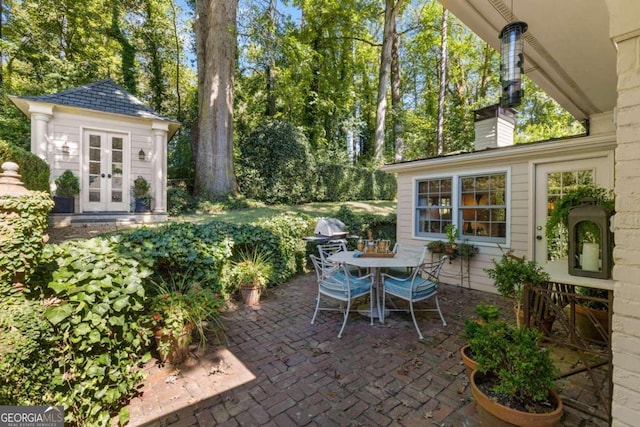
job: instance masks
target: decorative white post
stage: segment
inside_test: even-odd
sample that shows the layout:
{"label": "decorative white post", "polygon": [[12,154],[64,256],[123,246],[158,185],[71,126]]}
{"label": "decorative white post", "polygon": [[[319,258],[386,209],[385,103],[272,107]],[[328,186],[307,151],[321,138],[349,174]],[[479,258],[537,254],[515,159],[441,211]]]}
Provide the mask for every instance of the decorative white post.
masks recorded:
{"label": "decorative white post", "polygon": [[153,145],[154,143],[153,169],[154,170],[152,187],[155,195],[153,195],[155,202],[153,211],[156,213],[166,213],[166,197],[167,181],[166,177],[167,161],[167,140],[168,126],[166,123],[154,122],[152,128],[154,137]]}

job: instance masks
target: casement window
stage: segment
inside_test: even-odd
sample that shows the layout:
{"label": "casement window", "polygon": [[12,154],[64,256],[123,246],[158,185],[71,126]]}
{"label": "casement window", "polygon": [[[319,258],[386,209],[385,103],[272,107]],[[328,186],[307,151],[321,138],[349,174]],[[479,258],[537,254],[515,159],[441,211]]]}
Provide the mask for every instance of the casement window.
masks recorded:
{"label": "casement window", "polygon": [[507,191],[507,173],[503,171],[466,175],[462,174],[444,177],[422,179],[416,180],[415,232],[416,236],[442,239],[447,225],[454,224],[459,231],[461,240],[502,243],[506,242],[508,211],[506,195]]}

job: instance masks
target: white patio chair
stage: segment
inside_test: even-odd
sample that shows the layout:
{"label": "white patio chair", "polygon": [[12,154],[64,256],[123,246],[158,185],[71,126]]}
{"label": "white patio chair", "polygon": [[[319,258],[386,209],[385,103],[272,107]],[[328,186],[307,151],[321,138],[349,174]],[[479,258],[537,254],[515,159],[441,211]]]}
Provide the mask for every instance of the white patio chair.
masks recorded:
{"label": "white patio chair", "polygon": [[[382,313],[385,313],[387,295],[391,298],[398,298],[407,301],[409,305],[409,310],[412,316],[413,322],[421,340],[423,336],[417,322],[415,315],[415,311],[438,311],[444,327],[447,325],[439,306],[437,291],[439,284],[439,275],[443,265],[449,257],[445,256],[434,262],[422,262],[409,277],[399,277],[384,273],[381,275],[383,284],[383,292]],[[436,309],[415,309],[414,304],[435,297]],[[393,308],[388,311],[408,311],[405,309]]]}
{"label": "white patio chair", "polygon": [[[373,324],[373,311],[374,307],[373,286],[373,276],[370,274],[360,277],[356,277],[352,275],[346,265],[342,264],[338,268],[327,275],[324,274],[328,266],[323,266],[322,259],[311,254],[310,256],[316,271],[318,286],[318,293],[315,311],[310,324],[314,324],[318,311],[342,311],[344,318],[343,323],[337,338],[341,338],[348,319],[352,304],[354,300],[364,296],[369,295],[370,299],[370,320],[372,326]],[[325,306],[321,307],[321,297],[337,300],[341,303],[338,308],[331,306]]]}
{"label": "white patio chair", "polygon": [[[347,251],[347,247],[345,242],[336,242],[330,243],[320,244],[317,246],[321,260],[323,261],[323,270],[326,276],[327,275],[339,268],[339,265],[328,260],[328,257],[338,252]],[[360,271],[354,267],[349,267],[350,272],[353,274],[360,275]]]}

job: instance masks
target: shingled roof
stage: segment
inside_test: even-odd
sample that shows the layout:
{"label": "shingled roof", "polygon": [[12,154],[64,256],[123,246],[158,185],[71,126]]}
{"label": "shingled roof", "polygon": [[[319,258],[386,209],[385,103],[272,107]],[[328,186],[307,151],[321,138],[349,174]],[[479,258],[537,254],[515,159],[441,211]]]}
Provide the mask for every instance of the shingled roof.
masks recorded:
{"label": "shingled roof", "polygon": [[21,99],[49,103],[105,112],[150,119],[175,122],[176,121],[163,116],[157,113],[110,79],[105,79],[60,92],[59,93],[37,96],[31,96],[15,97]]}

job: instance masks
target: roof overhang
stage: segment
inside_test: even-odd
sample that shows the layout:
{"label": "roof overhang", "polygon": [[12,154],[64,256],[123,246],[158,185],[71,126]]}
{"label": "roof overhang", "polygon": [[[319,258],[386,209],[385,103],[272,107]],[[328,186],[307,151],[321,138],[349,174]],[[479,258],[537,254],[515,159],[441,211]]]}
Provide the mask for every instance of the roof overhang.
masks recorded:
{"label": "roof overhang", "polygon": [[528,23],[528,30],[525,34],[525,74],[547,93],[579,120],[587,119],[594,114],[612,111],[616,105],[617,91],[616,58],[616,48],[609,35],[609,12],[606,0],[440,0],[438,1],[475,33],[493,47],[499,49],[500,42],[498,38],[501,29],[509,22],[522,21]]}
{"label": "roof overhang", "polygon": [[12,102],[27,118],[31,118],[31,115],[35,113],[52,114],[56,110],[79,114],[85,112],[118,118],[125,117],[130,120],[148,122],[150,126],[157,126],[156,123],[161,122],[166,124],[167,128],[167,142],[172,138],[180,127],[180,123],[173,121],[164,121],[158,118],[144,118],[123,114],[110,113],[101,111],[62,105],[31,100],[12,95],[7,96]]}
{"label": "roof overhang", "polygon": [[559,157],[570,155],[600,152],[604,150],[614,150],[616,146],[616,132],[609,132],[591,136],[516,145],[466,153],[456,154],[419,160],[396,163],[384,165],[381,170],[392,173],[406,173],[423,172],[432,168],[450,167],[454,168],[463,165],[467,167],[485,166],[493,161],[507,161],[516,162],[552,156]]}

